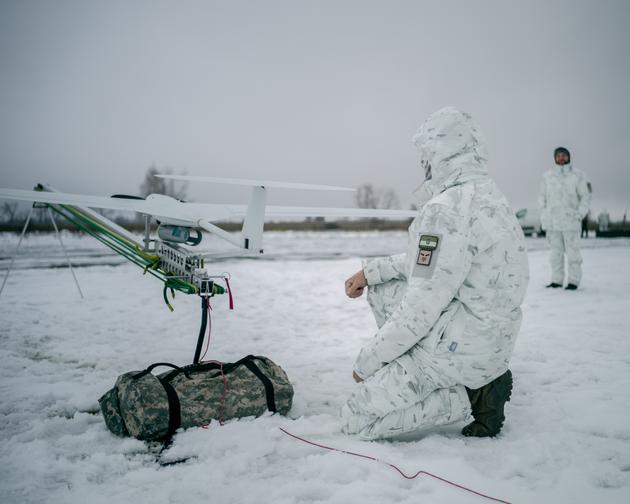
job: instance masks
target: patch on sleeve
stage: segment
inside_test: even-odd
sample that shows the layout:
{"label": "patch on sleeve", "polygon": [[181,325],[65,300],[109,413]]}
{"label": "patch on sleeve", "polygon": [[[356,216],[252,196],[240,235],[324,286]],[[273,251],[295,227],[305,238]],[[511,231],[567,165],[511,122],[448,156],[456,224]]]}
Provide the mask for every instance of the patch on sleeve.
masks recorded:
{"label": "patch on sleeve", "polygon": [[418,250],[412,276],[419,277],[430,278],[433,273],[439,250],[441,235],[435,234],[420,234],[418,242]]}
{"label": "patch on sleeve", "polygon": [[419,241],[419,250],[417,258],[417,264],[424,266],[430,266],[432,257],[434,253],[437,249],[439,241],[439,237],[432,235],[421,235]]}

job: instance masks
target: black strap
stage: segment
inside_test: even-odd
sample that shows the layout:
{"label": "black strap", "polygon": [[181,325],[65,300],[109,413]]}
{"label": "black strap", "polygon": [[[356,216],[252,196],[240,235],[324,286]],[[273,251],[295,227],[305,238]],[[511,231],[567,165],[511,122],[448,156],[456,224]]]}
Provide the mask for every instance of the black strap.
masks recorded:
{"label": "black strap", "polygon": [[187,378],[190,378],[189,374],[188,374],[186,369],[170,363],[164,362],[159,362],[153,364],[149,366],[144,370],[138,373],[132,377],[134,380],[142,377],[152,372],[153,369],[160,366],[165,366],[170,367],[174,369],[178,372],[183,372]]}
{"label": "black strap", "polygon": [[164,437],[166,443],[170,443],[170,439],[175,432],[181,425],[181,407],[179,399],[175,390],[169,382],[163,379],[158,378],[158,379],[164,388],[167,394],[169,409],[169,422],[167,434]]}
{"label": "black strap", "polygon": [[[273,384],[270,379],[266,376],[262,372],[256,365],[253,361],[253,358],[248,360],[244,360],[243,364],[262,382],[265,388],[266,395],[267,405],[268,410],[275,413],[277,411],[275,401],[275,394]],[[253,357],[252,355],[247,357]]]}
{"label": "black strap", "polygon": [[[194,363],[180,368],[174,365],[170,365],[175,369],[163,377],[168,381],[171,381],[182,372],[190,379],[190,375],[187,373],[196,372],[200,372],[214,370],[218,372],[210,377],[213,378],[221,375],[222,374],[226,375],[230,373],[246,362],[256,359],[261,359],[263,358],[252,355],[248,355],[233,363],[207,362],[194,364]],[[165,362],[164,365],[168,365]]]}
{"label": "black strap", "polygon": [[201,324],[197,342],[194,356],[193,361],[193,365],[197,365],[199,362],[204,339],[208,320],[208,302],[207,297],[201,296],[201,307],[202,311],[201,318]]}
{"label": "black strap", "polygon": [[[277,410],[275,400],[275,390],[272,382],[260,369],[254,362],[256,360],[262,360],[262,358],[254,355],[249,355],[233,363],[206,363],[189,365],[182,368],[170,365],[176,369],[159,379],[169,394],[167,386],[172,389],[174,397],[177,402],[177,411],[180,416],[179,401],[170,381],[182,372],[189,378],[188,372],[197,372],[217,369],[218,373],[210,378],[222,375],[227,375],[242,365],[244,365],[261,381],[265,388],[267,406],[268,410],[275,413]],[[171,405],[171,400],[169,396],[169,407],[171,411],[171,420],[173,407]],[[179,420],[173,432],[179,427]],[[153,368],[158,364],[151,366]]]}

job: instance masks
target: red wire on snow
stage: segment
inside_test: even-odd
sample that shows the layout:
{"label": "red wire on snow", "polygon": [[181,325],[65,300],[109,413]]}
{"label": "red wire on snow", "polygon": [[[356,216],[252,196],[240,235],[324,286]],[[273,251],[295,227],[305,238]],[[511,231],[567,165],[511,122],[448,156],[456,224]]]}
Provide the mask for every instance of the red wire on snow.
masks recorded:
{"label": "red wire on snow", "polygon": [[[511,504],[510,502],[487,495],[431,473],[423,470],[418,471],[412,475],[407,475],[396,465],[372,456],[344,450],[317,443],[303,438],[289,432],[281,427],[278,427],[283,433],[295,439],[310,445],[331,451],[366,459],[384,464],[394,469],[403,477],[408,480],[412,480],[421,475],[425,475],[447,484],[468,492],[489,500],[505,504]],[[204,353],[200,360],[201,362],[214,363],[219,364],[224,387],[221,399],[219,421],[220,425],[224,426],[224,414],[225,400],[227,393],[227,378],[223,371],[223,363],[215,360],[203,361],[204,358],[209,348],[211,332],[211,306],[208,298],[206,298],[208,309],[208,337]],[[225,279],[229,297],[229,309],[233,311],[234,307],[232,294],[228,278]],[[207,428],[207,425],[202,427]]]}
{"label": "red wire on snow", "polygon": [[313,442],[293,434],[280,427],[278,428],[287,435],[295,439],[316,447],[344,454],[379,462],[389,466],[397,471],[404,479],[412,480],[421,475],[425,475],[438,480],[442,482],[474,494],[489,500],[506,504],[512,504],[508,501],[502,500],[479,492],[426,471],[421,470],[412,475],[407,475],[395,465],[386,461],[381,460],[375,457],[358,453],[348,451]]}

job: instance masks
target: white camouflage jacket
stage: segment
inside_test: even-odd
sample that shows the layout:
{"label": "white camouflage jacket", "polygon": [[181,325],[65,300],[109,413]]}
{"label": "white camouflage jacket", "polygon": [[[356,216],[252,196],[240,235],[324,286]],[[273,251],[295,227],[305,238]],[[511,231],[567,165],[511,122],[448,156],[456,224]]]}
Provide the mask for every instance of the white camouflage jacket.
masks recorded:
{"label": "white camouflage jacket", "polygon": [[556,166],[546,171],[543,176],[538,202],[541,218],[541,226],[543,230],[554,231],[580,231],[581,221],[588,212],[591,196],[588,190],[586,176],[581,170],[575,169],[569,164],[562,166]]}
{"label": "white camouflage jacket", "polygon": [[407,253],[365,261],[363,269],[369,286],[395,279],[406,282],[406,289],[402,302],[373,338],[361,351],[355,363],[355,372],[365,379],[385,365],[402,356],[402,362],[410,373],[431,365],[435,371],[453,374],[458,382],[472,388],[478,388],[504,372],[507,368],[521,320],[521,305],[528,282],[528,268],[523,233],[507,201],[487,173],[485,143],[469,115],[450,107],[434,113],[422,126],[413,140],[421,154],[421,164],[430,163],[431,176],[416,193],[420,207],[419,214],[410,225]]}

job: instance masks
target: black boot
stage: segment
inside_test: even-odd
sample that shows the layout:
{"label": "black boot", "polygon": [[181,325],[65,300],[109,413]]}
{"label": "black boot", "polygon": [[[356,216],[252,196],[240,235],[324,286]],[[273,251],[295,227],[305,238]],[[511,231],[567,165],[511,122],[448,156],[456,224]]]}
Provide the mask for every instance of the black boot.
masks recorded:
{"label": "black boot", "polygon": [[577,290],[578,286],[575,284],[570,283],[566,286],[565,290]]}
{"label": "black boot", "polygon": [[505,419],[504,412],[504,406],[506,402],[510,400],[512,388],[512,375],[509,369],[505,373],[483,387],[474,390],[466,388],[471,404],[474,421],[463,428],[462,433],[465,436],[484,437],[494,437],[499,433],[503,425]]}
{"label": "black boot", "polygon": [[562,287],[562,285],[558,283],[552,282],[549,284],[545,286],[548,288],[558,288]]}

